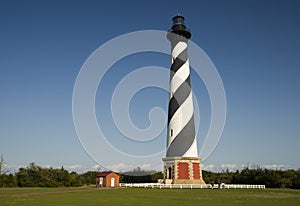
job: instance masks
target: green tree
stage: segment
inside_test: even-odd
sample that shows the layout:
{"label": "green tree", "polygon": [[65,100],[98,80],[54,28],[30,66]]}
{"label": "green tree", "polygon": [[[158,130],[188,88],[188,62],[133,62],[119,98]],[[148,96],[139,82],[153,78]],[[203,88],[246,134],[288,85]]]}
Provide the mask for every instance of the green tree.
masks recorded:
{"label": "green tree", "polygon": [[87,185],[91,184],[95,184],[95,181],[96,175],[100,172],[96,171],[88,171],[84,173],[80,175],[79,175],[81,183]]}
{"label": "green tree", "polygon": [[161,172],[158,172],[154,173],[151,175],[153,183],[154,182],[158,182],[158,179],[163,179],[163,173]]}
{"label": "green tree", "polygon": [[16,187],[17,185],[17,183],[14,175],[10,174],[9,175],[3,174],[1,174],[0,177],[0,187]]}

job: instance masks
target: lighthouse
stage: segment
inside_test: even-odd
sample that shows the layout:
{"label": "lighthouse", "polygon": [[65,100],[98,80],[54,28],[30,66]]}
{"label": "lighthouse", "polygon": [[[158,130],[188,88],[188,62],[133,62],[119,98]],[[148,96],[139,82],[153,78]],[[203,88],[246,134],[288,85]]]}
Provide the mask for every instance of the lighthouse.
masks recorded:
{"label": "lighthouse", "polygon": [[169,102],[168,111],[168,122],[167,147],[166,156],[163,160],[164,164],[164,181],[168,184],[205,184],[202,177],[200,158],[198,157],[197,144],[197,140],[195,130],[194,115],[193,100],[191,86],[189,61],[188,56],[188,41],[191,37],[191,32],[185,25],[183,16],[178,15],[173,18],[173,25],[167,34],[167,37],[171,44],[171,57]]}

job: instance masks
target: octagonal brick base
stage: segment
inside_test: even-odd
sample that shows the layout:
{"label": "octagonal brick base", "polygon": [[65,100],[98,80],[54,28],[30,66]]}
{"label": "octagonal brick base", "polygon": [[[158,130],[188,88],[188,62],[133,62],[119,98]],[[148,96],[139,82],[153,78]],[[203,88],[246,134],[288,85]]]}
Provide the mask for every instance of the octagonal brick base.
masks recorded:
{"label": "octagonal brick base", "polygon": [[200,161],[201,160],[200,158],[190,157],[166,157],[168,158],[163,158],[164,166],[164,182],[167,184],[205,184],[205,183],[202,177],[202,173]]}

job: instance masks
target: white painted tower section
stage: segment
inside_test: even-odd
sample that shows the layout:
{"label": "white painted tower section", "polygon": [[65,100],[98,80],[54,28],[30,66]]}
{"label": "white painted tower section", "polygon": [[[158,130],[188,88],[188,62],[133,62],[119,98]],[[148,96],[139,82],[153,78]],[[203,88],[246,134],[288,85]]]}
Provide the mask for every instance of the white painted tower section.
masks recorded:
{"label": "white painted tower section", "polygon": [[193,98],[190,80],[190,69],[187,51],[188,45],[188,40],[192,34],[185,27],[183,22],[184,18],[180,16],[179,18],[173,18],[173,24],[172,31],[168,33],[167,37],[171,42],[172,50],[171,52],[172,60],[170,80],[170,92],[169,107],[168,128],[167,149],[167,153],[166,157],[198,157],[197,144],[197,140],[195,134],[194,117]]}
{"label": "white painted tower section", "polygon": [[169,184],[205,184],[205,183],[202,177],[201,166],[201,160],[198,156],[197,145],[197,141],[195,129],[194,116],[193,97],[191,88],[190,69],[188,55],[188,40],[191,36],[191,32],[185,26],[183,16],[178,15],[173,18],[173,27],[168,31],[167,37],[171,44],[171,62],[172,62],[170,70],[170,91],[168,113],[168,124],[167,147],[166,157],[163,158],[164,166],[164,183]]}

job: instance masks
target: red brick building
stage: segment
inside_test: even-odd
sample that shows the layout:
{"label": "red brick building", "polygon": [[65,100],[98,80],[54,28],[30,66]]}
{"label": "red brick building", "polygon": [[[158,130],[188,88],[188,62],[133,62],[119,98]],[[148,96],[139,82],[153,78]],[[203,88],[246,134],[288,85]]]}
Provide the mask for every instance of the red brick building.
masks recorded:
{"label": "red brick building", "polygon": [[111,171],[106,171],[108,172],[101,172],[96,175],[96,186],[99,187],[119,187],[119,174]]}

